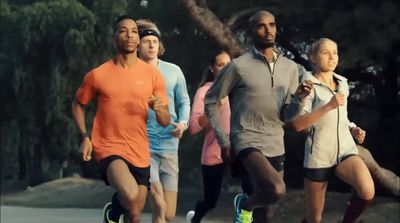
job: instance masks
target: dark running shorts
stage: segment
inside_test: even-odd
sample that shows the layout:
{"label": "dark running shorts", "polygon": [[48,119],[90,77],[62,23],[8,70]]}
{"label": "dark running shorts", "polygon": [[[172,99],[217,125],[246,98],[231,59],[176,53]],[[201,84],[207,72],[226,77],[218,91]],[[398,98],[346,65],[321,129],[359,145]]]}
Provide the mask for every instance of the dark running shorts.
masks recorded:
{"label": "dark running shorts", "polygon": [[143,185],[149,188],[150,184],[150,167],[151,166],[142,168],[133,166],[132,164],[122,157],[117,155],[112,155],[110,156],[105,158],[99,161],[98,166],[98,172],[101,177],[104,181],[106,185],[110,185],[109,184],[106,173],[107,169],[107,168],[112,161],[119,159],[125,162],[127,165],[132,175],[135,179],[138,185]]}
{"label": "dark running shorts", "polygon": [[[235,160],[232,164],[231,169],[232,167],[232,172],[233,176],[247,175],[248,174],[245,168],[240,160],[247,157],[250,153],[255,152],[260,152],[258,149],[254,148],[247,148],[241,151],[240,151]],[[283,170],[284,168],[285,155],[280,155],[282,156],[270,157],[265,157],[270,163],[273,166],[275,170],[279,172]]]}
{"label": "dark running shorts", "polygon": [[[337,165],[334,166],[325,168],[305,168],[303,169],[303,173],[304,177],[311,181],[318,182],[327,182],[331,176],[334,172]],[[343,157],[340,162],[342,162],[348,158],[352,156],[354,156],[357,154],[350,154],[350,155]]]}

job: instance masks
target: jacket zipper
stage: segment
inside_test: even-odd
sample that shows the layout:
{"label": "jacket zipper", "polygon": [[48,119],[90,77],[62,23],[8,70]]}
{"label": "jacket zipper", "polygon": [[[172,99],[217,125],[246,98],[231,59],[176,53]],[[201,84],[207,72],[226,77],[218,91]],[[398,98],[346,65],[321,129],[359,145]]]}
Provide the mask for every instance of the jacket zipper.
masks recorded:
{"label": "jacket zipper", "polygon": [[311,135],[311,139],[312,141],[311,142],[310,153],[311,155],[313,151],[313,147],[315,132],[315,127],[312,127],[311,132],[312,130]]}
{"label": "jacket zipper", "polygon": [[[339,162],[340,147],[339,130],[339,124],[340,116],[339,107],[336,108],[337,112],[337,127],[336,125],[337,129],[337,154],[336,161],[338,165]],[[331,92],[333,96],[335,96],[335,92],[331,90],[331,89],[327,87],[330,92]]]}
{"label": "jacket zipper", "polygon": [[277,61],[279,57],[279,56],[278,54],[273,64],[273,66],[272,71],[269,63],[268,61],[267,61],[265,57],[264,56],[264,61],[266,64],[270,72],[271,84],[272,89],[274,86],[274,76],[275,66]]}
{"label": "jacket zipper", "polygon": [[270,68],[271,83],[271,88],[275,87],[274,86],[274,77],[275,65],[278,58],[278,56],[275,60],[275,62],[273,64],[272,72],[270,66],[269,67],[269,62],[268,64],[269,70]]}
{"label": "jacket zipper", "polygon": [[339,132],[339,118],[340,120],[339,106],[337,109],[337,165],[339,162],[340,147]]}

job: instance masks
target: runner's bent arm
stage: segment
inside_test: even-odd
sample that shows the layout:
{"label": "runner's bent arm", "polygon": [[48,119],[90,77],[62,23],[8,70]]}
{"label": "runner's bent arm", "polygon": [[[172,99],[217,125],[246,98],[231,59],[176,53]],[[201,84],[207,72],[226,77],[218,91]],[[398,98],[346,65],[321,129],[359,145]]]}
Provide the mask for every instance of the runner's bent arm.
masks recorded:
{"label": "runner's bent arm", "polygon": [[230,147],[230,142],[227,134],[224,130],[221,125],[220,110],[220,100],[229,95],[238,80],[238,76],[234,62],[230,62],[221,72],[218,76],[216,81],[212,87],[210,88],[205,97],[205,111],[209,120],[209,123],[214,130],[217,140],[221,148],[224,149]]}
{"label": "runner's bent arm", "polygon": [[177,73],[178,74],[177,78],[177,82],[174,90],[175,100],[175,105],[177,109],[178,116],[177,119],[177,124],[174,123],[175,129],[173,129],[172,133],[173,137],[180,138],[181,138],[184,132],[188,127],[190,114],[190,101],[187,89],[185,78],[181,70],[179,69]]}
{"label": "runner's bent arm", "polygon": [[335,94],[328,103],[318,108],[311,112],[311,108],[314,95],[313,93],[309,95],[306,99],[305,98],[306,102],[305,108],[309,111],[303,112],[306,113],[298,117],[291,122],[293,129],[298,132],[310,127],[316,121],[321,117],[330,111],[337,108],[338,107],[343,105],[345,98],[343,94],[339,92],[339,93]]}
{"label": "runner's bent arm", "polygon": [[165,127],[169,125],[171,120],[168,107],[168,100],[166,86],[164,79],[163,80],[161,73],[157,72],[158,74],[154,75],[153,78],[154,87],[153,90],[153,95],[149,100],[149,106],[155,111],[156,115],[157,122],[162,126]]}
{"label": "runner's bent arm", "polygon": [[296,65],[292,70],[293,74],[292,77],[286,96],[285,100],[285,104],[282,111],[283,119],[285,121],[290,121],[292,120],[300,114],[302,110],[304,105],[304,101],[303,100],[310,92],[309,86],[302,83],[299,86],[300,80],[299,81],[300,76]]}
{"label": "runner's bent arm", "polygon": [[85,124],[85,108],[88,103],[92,100],[96,93],[94,85],[94,74],[90,71],[85,77],[81,85],[76,93],[76,97],[72,105],[72,111],[73,117],[81,135],[81,139],[80,152],[84,161],[89,161],[91,158],[92,149],[92,144],[88,136]]}
{"label": "runner's bent arm", "polygon": [[199,132],[206,126],[204,126],[206,119],[208,124],[208,120],[204,113],[204,101],[205,95],[209,87],[205,86],[201,86],[197,91],[194,97],[192,107],[189,124],[189,132],[193,135],[197,134]]}

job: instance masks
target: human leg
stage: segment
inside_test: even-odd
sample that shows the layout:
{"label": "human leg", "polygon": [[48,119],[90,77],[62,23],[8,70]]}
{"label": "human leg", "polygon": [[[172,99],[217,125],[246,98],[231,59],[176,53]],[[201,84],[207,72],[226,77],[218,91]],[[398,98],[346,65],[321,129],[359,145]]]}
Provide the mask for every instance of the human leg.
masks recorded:
{"label": "human leg", "polygon": [[140,213],[143,208],[144,204],[144,199],[142,199],[143,194],[147,194],[147,187],[143,185],[139,185],[132,173],[131,169],[126,162],[122,159],[116,159],[110,162],[106,170],[106,174],[108,182],[111,186],[115,188],[117,192],[117,196],[112,200],[112,208],[109,214],[113,217],[113,221],[118,222],[119,217],[124,211],[118,207],[123,207],[128,213],[130,217],[132,223],[140,222]]}
{"label": "human leg", "polygon": [[[253,223],[265,223],[272,222],[273,218],[273,216],[274,204],[270,204],[268,205],[263,207],[255,208],[253,211]],[[238,175],[240,176],[243,192],[247,194],[248,195],[252,195],[254,191],[254,184],[252,180],[246,170],[243,170],[244,166],[240,163],[235,163],[235,171],[239,171]],[[271,157],[265,157],[270,163],[280,176],[283,180],[284,168],[284,163],[285,157],[286,156],[282,155],[281,156]]]}
{"label": "human leg", "polygon": [[175,191],[164,191],[164,199],[166,203],[166,212],[165,216],[166,222],[171,222],[175,219],[177,203],[177,192]]}
{"label": "human leg", "polygon": [[304,176],[305,198],[305,216],[302,222],[303,223],[321,222],[322,218],[322,214],[324,206],[325,200],[325,195],[329,179],[334,170],[334,167],[328,167],[324,168],[304,168]]}
{"label": "human leg", "polygon": [[[259,150],[253,148],[249,148],[241,151],[238,155],[242,164],[251,177],[254,184],[254,193],[247,198],[242,196],[236,197],[234,201],[240,201],[235,204],[237,208],[237,214],[240,214],[240,211],[251,211],[257,208],[266,206],[275,203],[284,196],[286,190],[284,182],[282,178],[279,174],[271,164],[264,156]],[[239,200],[237,198],[245,198]]]}
{"label": "human leg", "polygon": [[176,153],[166,154],[161,154],[160,165],[160,180],[163,190],[165,206],[165,219],[168,223],[174,220],[176,214],[177,200],[178,185],[179,175],[178,154]]}
{"label": "human leg", "polygon": [[140,223],[140,221],[141,213],[144,207],[146,200],[148,190],[148,186],[142,185],[138,185],[138,192],[139,190],[138,196],[136,200],[128,211],[128,215],[127,217],[128,221],[124,223]]}
{"label": "human leg", "polygon": [[192,219],[192,222],[199,222],[206,214],[209,210],[215,208],[218,199],[220,194],[225,165],[224,163],[212,166],[202,165],[203,181],[204,196],[204,200],[196,203],[195,213]]}
{"label": "human leg", "polygon": [[[275,205],[274,204],[270,204],[264,207],[253,209],[253,223],[268,223],[273,222],[273,218]],[[283,180],[284,172],[284,163],[285,157],[283,154],[282,156],[272,157],[266,157],[271,164],[278,173]]]}
{"label": "human leg", "polygon": [[326,190],[328,183],[326,182],[318,182],[310,180],[304,177],[305,199],[306,210],[305,215],[305,219],[307,223],[320,223],[322,219],[322,215],[325,201],[325,196]]}
{"label": "human leg", "polygon": [[151,163],[150,172],[150,180],[151,184],[150,186],[150,190],[152,209],[152,222],[155,223],[164,223],[165,219],[166,203],[164,199],[164,191],[162,185],[160,181],[160,170],[161,158],[158,154],[154,153],[151,153],[150,159]]}
{"label": "human leg", "polygon": [[336,174],[340,179],[349,184],[353,187],[355,191],[348,202],[347,206],[342,222],[347,223],[355,222],[357,218],[361,215],[372,201],[375,192],[374,185],[371,175],[368,169],[365,164],[360,157],[354,155],[354,156],[349,157],[340,163],[337,167],[335,171]]}
{"label": "human leg", "polygon": [[151,196],[152,206],[152,222],[155,223],[164,223],[165,221],[166,201],[165,203],[164,196],[164,192],[161,184],[160,181],[156,181],[158,182],[152,182],[150,187],[151,189],[151,193],[150,191]]}

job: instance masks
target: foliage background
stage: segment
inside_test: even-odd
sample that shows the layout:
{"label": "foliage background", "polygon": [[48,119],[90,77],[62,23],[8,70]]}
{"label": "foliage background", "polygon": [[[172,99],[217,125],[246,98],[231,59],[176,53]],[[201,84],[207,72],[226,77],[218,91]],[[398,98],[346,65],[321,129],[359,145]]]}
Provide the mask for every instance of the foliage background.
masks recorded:
{"label": "foliage background", "polygon": [[[210,52],[217,44],[191,20],[181,1],[168,0],[36,0],[1,0],[1,71],[0,75],[1,89],[1,180],[13,179],[24,180],[29,186],[78,172],[87,177],[96,177],[94,162],[84,163],[79,160],[77,132],[72,119],[70,109],[74,94],[85,73],[112,56],[112,23],[118,15],[129,14],[137,18],[147,18],[156,22],[162,32],[162,39],[167,51],[162,59],[178,64],[185,73],[189,92],[192,98],[196,90],[201,73],[207,62]],[[341,63],[337,71],[348,78],[352,87],[350,99],[349,118],[367,131],[366,146],[382,166],[400,174],[399,156],[400,96],[400,55],[400,17],[399,2],[392,0],[367,0],[360,3],[356,0],[320,1],[297,0],[271,1],[252,0],[246,1],[235,0],[213,1],[209,0],[208,5],[222,22],[227,22],[232,17],[249,8],[264,8],[275,14],[279,30],[277,42],[289,57],[309,68],[305,54],[311,41],[320,37],[328,37],[338,41]],[[181,186],[199,181],[202,135],[192,136],[186,133],[181,141],[180,154]],[[301,167],[302,151],[302,140],[289,133],[287,143],[288,155],[286,177],[288,182],[298,186],[302,184],[298,171]],[[245,44],[246,16],[239,18],[232,28],[240,41]],[[93,104],[88,110],[89,117],[87,122],[90,129],[95,110]]]}

